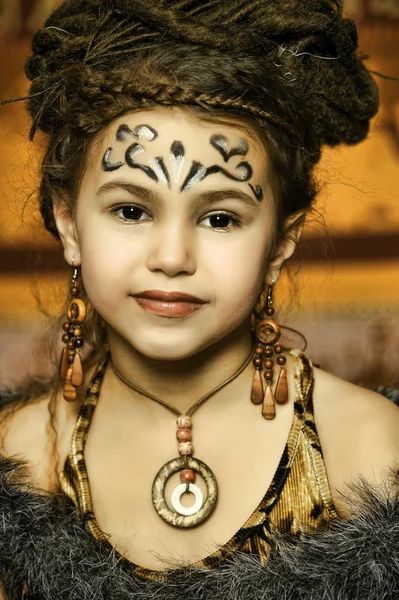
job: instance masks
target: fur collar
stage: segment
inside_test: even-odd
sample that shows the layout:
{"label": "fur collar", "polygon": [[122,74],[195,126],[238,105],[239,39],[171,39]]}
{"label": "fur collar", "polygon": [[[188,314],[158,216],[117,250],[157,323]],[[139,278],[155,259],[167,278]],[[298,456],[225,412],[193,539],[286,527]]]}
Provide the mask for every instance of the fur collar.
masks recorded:
{"label": "fur collar", "polygon": [[256,556],[238,553],[225,564],[214,570],[199,570],[184,568],[174,572],[165,583],[144,581],[130,575],[127,561],[117,559],[115,555],[92,538],[86,531],[83,523],[77,520],[71,504],[56,496],[39,494],[23,483],[24,465],[10,459],[0,458],[0,578],[9,600],[20,600],[22,584],[26,582],[31,593],[27,598],[35,600],[263,600],[393,600],[399,597],[399,473],[394,474],[396,497],[390,500],[360,481],[356,488],[357,499],[356,512],[362,505],[361,514],[351,520],[337,523],[329,533],[308,536],[301,540],[277,536],[272,558],[267,565],[261,565]]}

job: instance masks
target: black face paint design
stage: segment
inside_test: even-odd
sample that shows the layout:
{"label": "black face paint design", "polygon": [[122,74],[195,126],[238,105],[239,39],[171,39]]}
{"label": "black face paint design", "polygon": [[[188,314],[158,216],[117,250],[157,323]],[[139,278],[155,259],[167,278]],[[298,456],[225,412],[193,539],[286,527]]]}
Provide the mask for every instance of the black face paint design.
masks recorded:
{"label": "black face paint design", "polygon": [[[144,147],[135,141],[127,150],[125,154],[125,162],[132,168],[138,168],[142,170],[152,179],[157,182],[160,180],[169,186],[169,177],[162,158],[151,159],[151,166],[143,165],[135,160],[135,156],[140,153],[145,151]],[[148,141],[154,141],[158,136],[157,131],[148,125],[139,125],[132,131],[125,123],[119,126],[116,135],[116,141],[123,142],[132,137],[139,140],[144,139]],[[116,170],[122,167],[126,163],[118,162],[113,163],[109,160],[113,149],[111,146],[105,153],[102,162],[102,169],[107,172]]]}
{"label": "black face paint design", "polygon": [[123,163],[119,161],[114,163],[110,162],[109,158],[113,150],[112,146],[106,150],[106,151],[102,159],[102,170],[106,172],[111,172],[117,170],[122,167],[124,163]]}
{"label": "black face paint design", "polygon": [[185,150],[183,145],[181,141],[174,141],[171,146],[171,157],[172,173],[174,181],[178,182],[184,165],[185,155]]}
{"label": "black face paint design", "polygon": [[[221,166],[217,165],[206,167],[197,161],[193,161],[190,169],[179,191],[188,189],[208,176],[217,173],[221,173],[233,181],[242,182],[249,182],[253,175],[253,170],[250,164],[245,161],[240,162],[235,168],[236,173],[232,172]],[[129,167],[142,170],[155,182],[162,182],[170,188],[170,175],[162,157],[150,158],[147,165],[141,163],[135,158],[141,153],[145,152],[144,145],[134,141],[125,152],[125,161]],[[219,152],[226,164],[233,156],[246,156],[249,150],[247,140],[240,140],[238,144],[230,149],[228,139],[224,136],[219,134],[211,137],[210,142],[211,146]],[[158,138],[158,132],[147,124],[137,126],[133,131],[125,124],[120,125],[116,134],[116,142],[123,142],[132,137],[138,140],[144,139],[150,142]],[[185,150],[181,141],[174,141],[171,146],[171,153],[170,157],[173,177],[176,183],[179,179],[185,162]],[[114,148],[110,147],[106,151],[102,160],[102,170],[110,172],[121,168],[125,163],[119,162],[111,162],[110,157]],[[263,191],[259,185],[253,186],[250,182],[248,185],[258,201],[263,200]]]}
{"label": "black face paint design", "polygon": [[248,144],[245,140],[241,140],[236,147],[233,147],[230,151],[228,148],[228,139],[221,135],[215,135],[211,137],[210,142],[213,147],[220,152],[225,162],[228,162],[231,157],[236,155],[241,156],[246,156],[248,152],[249,148]]}
{"label": "black face paint design", "polygon": [[262,186],[257,185],[255,186],[251,186],[253,185],[249,183],[249,186],[253,192],[258,201],[262,201],[263,199],[263,191],[261,187]]}
{"label": "black face paint design", "polygon": [[158,183],[158,178],[153,169],[145,165],[138,163],[135,159],[136,155],[141,153],[145,151],[143,146],[137,143],[134,143],[128,148],[125,154],[125,159],[128,166],[132,168],[138,168],[142,170],[152,179]]}
{"label": "black face paint design", "polygon": [[152,141],[158,137],[158,132],[148,125],[139,125],[132,131],[126,124],[122,124],[118,129],[116,136],[116,141],[124,141],[130,137],[134,137],[137,139],[141,139],[143,138],[149,141]]}
{"label": "black face paint design", "polygon": [[[215,173],[222,173],[227,177],[235,181],[244,182],[249,181],[253,175],[253,170],[250,164],[245,161],[240,162],[235,169],[242,172],[236,175],[217,165],[206,168],[201,163],[194,161],[189,173],[181,187],[181,191],[189,188],[198,182],[203,180],[208,176]],[[240,140],[237,146],[229,149],[229,144],[227,138],[221,135],[215,135],[210,138],[210,143],[221,155],[226,164],[234,156],[246,156],[249,150],[248,143],[244,140]],[[258,201],[263,200],[263,193],[262,189],[259,185],[255,186],[248,184]]]}

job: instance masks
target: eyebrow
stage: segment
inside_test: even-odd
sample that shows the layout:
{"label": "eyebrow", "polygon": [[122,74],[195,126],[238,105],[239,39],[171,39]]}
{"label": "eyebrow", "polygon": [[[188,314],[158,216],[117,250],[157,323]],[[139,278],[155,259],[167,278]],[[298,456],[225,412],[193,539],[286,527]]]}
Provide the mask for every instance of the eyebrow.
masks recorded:
{"label": "eyebrow", "polygon": [[155,202],[160,200],[159,195],[152,191],[144,187],[133,184],[129,182],[121,181],[112,181],[104,184],[97,190],[96,195],[100,197],[104,195],[110,191],[121,190],[121,189],[126,191],[132,195],[138,197],[143,200],[151,202]]}
{"label": "eyebrow", "polygon": [[[251,196],[239,189],[235,188],[226,188],[219,190],[203,192],[196,197],[196,204],[217,203],[227,199],[235,199],[240,201],[251,207],[259,207],[259,203]],[[104,195],[108,192],[122,189],[134,196],[148,202],[160,202],[161,198],[157,193],[144,187],[133,184],[129,182],[121,181],[112,181],[104,184],[98,189],[96,195],[100,197]]]}

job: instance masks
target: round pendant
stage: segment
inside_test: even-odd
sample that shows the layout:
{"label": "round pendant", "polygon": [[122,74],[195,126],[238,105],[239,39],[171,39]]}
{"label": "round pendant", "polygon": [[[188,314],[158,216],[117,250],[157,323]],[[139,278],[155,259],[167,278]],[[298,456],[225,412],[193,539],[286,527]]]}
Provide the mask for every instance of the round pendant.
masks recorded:
{"label": "round pendant", "polygon": [[[178,527],[185,528],[193,527],[201,523],[208,518],[216,506],[218,491],[216,479],[210,468],[203,462],[191,456],[182,456],[171,460],[162,467],[157,474],[154,480],[152,488],[152,499],[154,507],[161,518],[171,525]],[[207,495],[205,501],[200,489],[195,484],[182,484],[176,487],[172,495],[171,502],[174,510],[171,510],[166,503],[164,495],[165,486],[170,477],[174,474],[185,469],[191,469],[200,475],[205,482],[207,490]],[[192,507],[183,507],[180,500],[182,494],[187,491],[187,489],[195,495],[196,500]]]}
{"label": "round pendant", "polygon": [[[171,501],[172,505],[176,512],[182,515],[186,516],[190,516],[195,514],[199,512],[203,505],[203,495],[199,487],[192,483],[188,484],[182,484],[177,486],[173,492],[171,497]],[[195,503],[190,507],[186,507],[181,504],[181,496],[186,492],[194,494],[195,498]]]}

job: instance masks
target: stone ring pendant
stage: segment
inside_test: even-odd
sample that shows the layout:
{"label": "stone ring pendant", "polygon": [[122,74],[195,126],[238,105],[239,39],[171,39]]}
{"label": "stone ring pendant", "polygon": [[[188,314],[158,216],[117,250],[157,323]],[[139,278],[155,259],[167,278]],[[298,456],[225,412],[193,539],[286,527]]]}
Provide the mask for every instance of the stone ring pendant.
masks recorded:
{"label": "stone ring pendant", "polygon": [[[152,499],[154,507],[161,518],[171,525],[182,528],[189,528],[198,525],[208,518],[213,511],[216,505],[218,493],[217,481],[211,469],[203,462],[191,456],[182,456],[171,460],[162,467],[157,474],[154,480],[152,488]],[[185,469],[191,469],[200,475],[206,483],[207,493],[205,500],[201,491],[195,484],[191,483],[188,484],[184,483],[177,486],[173,492],[171,498],[171,503],[174,509],[170,509],[165,500],[164,490],[167,482],[172,475]],[[195,497],[195,504],[191,507],[184,507],[181,503],[181,495],[187,491],[193,493]]]}

